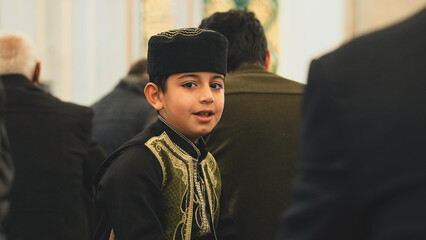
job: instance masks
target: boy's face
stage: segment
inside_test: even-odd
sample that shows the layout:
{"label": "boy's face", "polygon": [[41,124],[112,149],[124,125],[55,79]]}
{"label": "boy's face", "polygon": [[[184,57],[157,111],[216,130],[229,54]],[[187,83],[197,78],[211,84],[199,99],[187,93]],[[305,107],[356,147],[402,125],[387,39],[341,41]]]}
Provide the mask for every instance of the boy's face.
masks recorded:
{"label": "boy's face", "polygon": [[224,75],[210,72],[192,72],[190,73],[181,73],[170,75],[166,83],[166,93],[159,93],[162,100],[162,108],[159,112],[165,120],[190,140],[196,142],[198,138],[209,133],[215,127],[222,115],[224,104]]}

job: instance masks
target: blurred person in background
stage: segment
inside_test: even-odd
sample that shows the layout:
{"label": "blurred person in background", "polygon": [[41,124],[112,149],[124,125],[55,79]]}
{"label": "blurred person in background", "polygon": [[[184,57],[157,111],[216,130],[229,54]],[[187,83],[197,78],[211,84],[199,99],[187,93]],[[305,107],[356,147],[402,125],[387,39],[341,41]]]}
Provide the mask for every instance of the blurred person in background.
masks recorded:
{"label": "blurred person in background", "polygon": [[127,76],[121,80],[115,88],[109,93],[103,97],[92,106],[95,112],[94,121],[94,134],[108,155],[115,150],[122,144],[129,140],[142,130],[148,124],[155,121],[157,115],[155,110],[148,102],[145,96],[144,91],[145,86],[148,82],[147,63],[147,59],[140,59],[133,64],[129,71]]}
{"label": "blurred person in background", "polygon": [[299,157],[299,140],[301,120],[301,102],[304,85],[290,80],[268,71],[271,61],[271,53],[267,46],[267,42],[262,25],[253,13],[245,10],[231,10],[227,12],[218,12],[203,20],[200,27],[217,31],[225,35],[228,40],[228,58],[225,94],[226,101],[223,115],[221,120],[206,139],[207,147],[216,158],[220,167],[223,183],[224,197],[235,223],[237,230],[243,240],[270,240],[275,238],[279,214],[290,205],[290,183],[294,173],[294,165]]}
{"label": "blurred person in background", "polygon": [[390,27],[355,39],[332,52],[311,62],[303,110],[302,159],[294,186],[294,204],[288,211],[281,225],[279,240],[358,240],[362,239],[379,240],[426,239],[426,154],[425,150],[426,136],[426,8],[408,19]]}
{"label": "blurred person in background", "polygon": [[0,79],[0,240],[4,240],[5,238],[2,227],[1,223],[6,215],[9,209],[9,197],[8,195],[13,181],[14,174],[14,170],[13,163],[10,152],[10,147],[6,131],[4,124],[4,107],[6,98],[3,85]]}
{"label": "blurred person in background", "polygon": [[15,167],[15,178],[10,194],[10,211],[3,223],[4,231],[8,240],[21,239],[91,239],[91,231],[93,216],[92,180],[95,170],[106,157],[104,153],[91,135],[93,111],[89,108],[62,101],[47,93],[36,86],[39,82],[40,67],[32,41],[23,34],[11,32],[0,32],[0,77],[5,89],[7,100],[4,113],[5,125],[10,140],[11,152]]}

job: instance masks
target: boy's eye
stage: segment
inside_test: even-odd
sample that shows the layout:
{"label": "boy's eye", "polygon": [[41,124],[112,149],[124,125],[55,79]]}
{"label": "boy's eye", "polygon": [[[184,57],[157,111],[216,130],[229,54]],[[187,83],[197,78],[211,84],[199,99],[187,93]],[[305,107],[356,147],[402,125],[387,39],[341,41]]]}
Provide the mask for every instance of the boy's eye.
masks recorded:
{"label": "boy's eye", "polygon": [[195,87],[195,83],[191,82],[187,82],[187,83],[182,84],[183,87],[190,88]]}
{"label": "boy's eye", "polygon": [[223,85],[219,83],[214,83],[210,84],[210,87],[214,89],[222,89],[223,87]]}

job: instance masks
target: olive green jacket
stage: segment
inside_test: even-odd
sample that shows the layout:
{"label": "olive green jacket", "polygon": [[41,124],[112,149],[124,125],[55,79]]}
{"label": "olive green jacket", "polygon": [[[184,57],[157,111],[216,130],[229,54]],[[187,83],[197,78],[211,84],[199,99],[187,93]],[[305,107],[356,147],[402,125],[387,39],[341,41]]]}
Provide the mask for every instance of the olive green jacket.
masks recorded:
{"label": "olive green jacket", "polygon": [[241,239],[260,239],[265,240],[274,239],[279,215],[290,205],[290,183],[295,171],[295,163],[299,157],[299,140],[301,120],[301,104],[304,85],[281,77],[268,71],[260,65],[246,65],[227,75],[225,82],[225,106],[223,116],[219,123],[207,138],[206,142],[209,150],[215,157],[221,170],[224,195],[224,201],[226,201]]}

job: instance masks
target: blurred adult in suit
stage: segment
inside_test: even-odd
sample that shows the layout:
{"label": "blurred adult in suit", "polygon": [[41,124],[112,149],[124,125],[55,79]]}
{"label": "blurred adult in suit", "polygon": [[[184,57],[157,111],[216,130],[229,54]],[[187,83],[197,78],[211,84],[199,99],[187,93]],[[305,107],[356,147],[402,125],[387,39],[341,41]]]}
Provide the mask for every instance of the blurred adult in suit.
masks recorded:
{"label": "blurred adult in suit", "polygon": [[225,35],[228,40],[228,60],[225,93],[225,107],[221,120],[206,139],[208,148],[217,160],[221,170],[225,200],[233,217],[236,228],[242,240],[267,240],[274,239],[276,235],[278,219],[281,212],[290,205],[290,182],[294,174],[294,165],[299,156],[299,140],[301,121],[301,115],[300,111],[302,95],[304,85],[282,77],[267,70],[270,64],[271,53],[267,48],[267,42],[262,25],[252,12],[244,10],[231,10],[227,12],[218,12],[203,20],[200,27],[217,31]]}
{"label": "blurred adult in suit", "polygon": [[114,89],[95,103],[92,107],[95,113],[94,120],[94,134],[108,155],[110,154],[122,144],[132,138],[144,128],[148,124],[155,120],[157,115],[156,111],[148,102],[144,94],[145,85],[148,83],[147,64],[147,59],[140,59],[133,64],[126,77],[122,79]]}
{"label": "blurred adult in suit", "polygon": [[4,106],[6,98],[3,85],[0,79],[0,240],[5,240],[1,223],[6,215],[8,211],[9,207],[9,202],[8,195],[13,181],[14,173],[14,167],[10,152],[10,147],[8,138],[6,130],[4,123]]}
{"label": "blurred adult in suit", "polygon": [[91,135],[93,111],[89,108],[62,101],[45,92],[36,86],[39,82],[40,64],[37,60],[34,47],[30,39],[22,34],[10,32],[1,32],[0,37],[0,77],[5,89],[7,99],[4,116],[11,147],[11,153],[15,166],[15,178],[10,194],[10,210],[3,225],[8,240],[23,239],[90,239],[91,233],[91,220],[93,212],[93,202],[91,196],[91,184],[95,169],[106,157],[104,153]]}
{"label": "blurred adult in suit", "polygon": [[284,218],[278,240],[294,240],[337,239],[354,240],[364,239],[385,240],[426,239],[426,152],[424,151],[426,142],[426,64],[426,8],[422,11],[407,20],[385,29],[358,38],[311,63],[303,112],[304,119],[303,130],[303,159],[300,165],[300,171],[294,185],[294,204]]}

